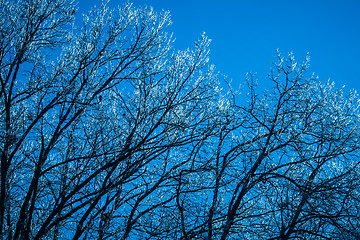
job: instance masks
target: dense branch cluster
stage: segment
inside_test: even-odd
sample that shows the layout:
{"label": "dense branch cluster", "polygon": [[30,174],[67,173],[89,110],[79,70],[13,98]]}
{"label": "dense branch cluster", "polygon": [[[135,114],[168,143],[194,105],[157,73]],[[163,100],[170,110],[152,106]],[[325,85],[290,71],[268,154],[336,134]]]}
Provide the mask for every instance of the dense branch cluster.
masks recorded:
{"label": "dense branch cluster", "polygon": [[128,3],[116,10],[110,10],[106,2],[79,19],[72,0],[36,0],[14,1],[0,0],[0,144],[1,148],[0,225],[0,239],[247,239],[360,239],[359,110],[359,100],[356,92],[344,93],[330,82],[322,83],[312,76],[307,76],[308,59],[298,64],[290,53],[285,59],[279,53],[277,61],[269,75],[273,88],[260,93],[254,76],[249,75],[242,95],[225,87],[209,62],[209,41],[203,34],[191,50],[177,51],[173,49],[171,36],[165,30],[170,23],[169,12],[155,13],[152,8],[137,8]]}

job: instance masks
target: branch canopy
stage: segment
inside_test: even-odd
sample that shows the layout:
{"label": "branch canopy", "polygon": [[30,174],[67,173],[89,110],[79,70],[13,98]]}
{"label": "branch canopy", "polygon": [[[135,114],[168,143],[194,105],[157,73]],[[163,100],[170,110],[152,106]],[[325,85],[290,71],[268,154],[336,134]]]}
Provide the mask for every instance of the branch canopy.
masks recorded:
{"label": "branch canopy", "polygon": [[265,239],[358,239],[360,226],[359,195],[359,98],[355,91],[347,94],[330,82],[323,83],[306,73],[309,66],[309,58],[298,64],[291,53],[285,59],[278,53],[278,61],[268,76],[274,88],[263,92],[258,91],[255,76],[249,75],[242,95],[226,86],[209,61],[209,40],[203,33],[190,49],[178,51],[173,48],[173,39],[166,29],[171,24],[169,12],[156,12],[150,7],[137,8],[128,2],[117,9],[110,9],[107,1],[80,18],[73,0],[36,0],[16,1],[0,0],[0,169],[0,239]]}

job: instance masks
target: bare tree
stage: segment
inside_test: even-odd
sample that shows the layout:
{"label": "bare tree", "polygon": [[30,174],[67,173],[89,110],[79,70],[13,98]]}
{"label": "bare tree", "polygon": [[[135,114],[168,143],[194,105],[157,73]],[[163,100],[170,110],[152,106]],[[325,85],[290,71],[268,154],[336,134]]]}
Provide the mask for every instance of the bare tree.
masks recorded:
{"label": "bare tree", "polygon": [[137,237],[133,230],[149,212],[176,199],[176,193],[167,190],[186,171],[196,171],[195,158],[201,143],[216,132],[220,96],[216,79],[207,57],[209,40],[203,35],[192,50],[174,52],[171,45],[173,40],[164,30],[170,23],[168,12],[156,13],[150,8],[137,9],[128,4],[115,11],[108,9],[107,4],[93,10],[83,18],[82,26],[75,26],[74,3],[68,0],[48,1],[29,0],[25,1],[0,1],[1,34],[0,53],[1,154],[0,229],[1,239],[125,239]]}
{"label": "bare tree", "polygon": [[[333,83],[322,83],[312,76],[307,77],[308,58],[301,64],[297,64],[291,53],[285,60],[279,53],[278,60],[269,76],[274,86],[272,90],[263,92],[262,96],[256,89],[256,83],[252,75],[248,77],[248,85],[247,104],[238,104],[229,100],[226,113],[222,115],[223,119],[219,134],[212,137],[211,146],[206,149],[207,160],[202,161],[209,162],[206,183],[196,191],[183,190],[179,206],[188,205],[187,211],[179,211],[178,220],[184,215],[188,222],[180,226],[186,229],[181,239],[351,239],[358,239],[359,205],[359,117],[359,101],[355,91],[345,96],[342,90],[335,87]],[[188,202],[194,195],[197,202]],[[200,198],[199,191],[205,192]]]}
{"label": "bare tree", "polygon": [[109,10],[106,2],[83,17],[81,22],[77,17],[74,1],[68,0],[40,0],[10,1],[0,0],[0,103],[1,175],[0,198],[0,239],[352,239],[359,239],[359,199],[359,101],[356,92],[346,95],[332,83],[322,83],[312,76],[307,77],[308,60],[298,65],[291,54],[285,59],[280,56],[269,77],[274,87],[269,92],[259,93],[253,76],[249,76],[246,102],[240,101],[236,92],[222,90],[218,78],[208,60],[208,46],[210,41],[203,35],[195,44],[193,50],[175,51],[172,47],[172,38],[165,30],[170,23],[169,12],[156,13],[150,8],[135,8],[129,3],[116,10]]}
{"label": "bare tree", "polygon": [[[359,147],[359,139],[358,100],[355,92],[345,97],[342,90],[336,89],[333,83],[322,84],[312,77],[307,78],[304,74],[308,66],[308,59],[302,64],[298,65],[291,54],[285,61],[279,54],[279,60],[269,78],[274,84],[273,90],[264,94],[263,98],[258,97],[250,80],[249,106],[239,106],[239,110],[247,118],[241,126],[241,130],[246,136],[232,151],[238,151],[235,161],[241,162],[237,180],[227,210],[225,226],[221,238],[225,239],[231,232],[231,225],[246,238],[258,233],[257,238],[266,239],[284,239],[297,238],[301,239],[320,238],[332,238],[332,228],[345,218],[344,206],[348,200],[348,196],[354,189],[358,189],[358,176],[351,174],[358,172],[358,164],[357,155]],[[240,219],[246,217],[247,221],[238,221],[237,217],[240,211]],[[354,219],[359,219],[357,214]],[[251,133],[254,137],[250,138]]]}

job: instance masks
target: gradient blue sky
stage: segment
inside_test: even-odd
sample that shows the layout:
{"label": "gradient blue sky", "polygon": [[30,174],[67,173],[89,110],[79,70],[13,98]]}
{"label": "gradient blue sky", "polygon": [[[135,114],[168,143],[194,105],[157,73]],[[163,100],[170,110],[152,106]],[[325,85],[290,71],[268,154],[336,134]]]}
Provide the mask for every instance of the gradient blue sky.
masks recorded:
{"label": "gradient blue sky", "polygon": [[[276,49],[280,50],[285,56],[291,50],[299,61],[309,52],[311,59],[311,66],[309,71],[318,75],[321,81],[326,81],[330,78],[339,87],[346,85],[346,89],[353,88],[360,92],[360,0],[304,0],[300,1],[282,0],[266,1],[262,0],[159,0],[133,0],[134,6],[153,6],[156,11],[170,10],[173,23],[169,30],[176,38],[175,47],[180,50],[191,46],[203,31],[212,40],[211,49],[211,61],[221,73],[232,79],[235,85],[244,82],[246,71],[257,72],[260,85],[266,85],[268,72],[272,62],[275,61]],[[100,5],[101,0],[79,0],[79,8],[89,9],[94,4]],[[121,5],[126,1],[112,0],[111,6]]]}

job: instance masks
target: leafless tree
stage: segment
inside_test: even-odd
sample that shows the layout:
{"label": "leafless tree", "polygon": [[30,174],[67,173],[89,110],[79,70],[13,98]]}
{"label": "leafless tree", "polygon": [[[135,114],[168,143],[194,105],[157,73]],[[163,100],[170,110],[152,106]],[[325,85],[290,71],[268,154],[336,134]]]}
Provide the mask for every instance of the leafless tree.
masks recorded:
{"label": "leafless tree", "polygon": [[76,25],[74,2],[66,0],[51,1],[42,0],[0,1],[1,31],[0,54],[1,154],[0,229],[1,239],[123,239],[136,238],[133,230],[149,212],[174,200],[177,194],[169,189],[182,177],[182,172],[197,171],[196,156],[202,142],[217,131],[218,111],[220,101],[219,88],[213,69],[208,63],[208,40],[204,35],[196,42],[194,50],[176,51],[172,49],[172,38],[164,30],[170,23],[168,12],[156,13],[150,8],[137,9],[128,4],[115,11],[109,10],[106,3],[83,17],[82,25]]}
{"label": "leafless tree", "polygon": [[0,239],[355,239],[359,238],[360,207],[358,155],[359,151],[359,101],[356,92],[346,95],[332,83],[322,83],[312,76],[307,77],[308,60],[298,65],[291,54],[285,59],[280,56],[268,78],[273,82],[273,89],[262,93],[257,90],[254,76],[248,76],[248,88],[240,95],[230,89],[225,91],[208,59],[209,40],[203,35],[195,43],[193,50],[177,51],[172,47],[173,40],[166,30],[170,22],[169,12],[155,13],[152,8],[135,8],[129,3],[116,10],[109,9],[106,2],[80,19],[72,0],[40,0],[10,1],[0,0],[0,114],[1,164],[0,208]]}
{"label": "leafless tree", "polygon": [[[257,90],[255,79],[250,75],[248,79],[247,103],[238,104],[234,101],[227,107],[228,111],[224,115],[219,134],[212,137],[211,145],[207,149],[204,162],[209,162],[205,184],[196,191],[183,190],[180,195],[180,206],[187,206],[187,212],[179,210],[180,214],[176,219],[181,219],[184,214],[186,223],[180,226],[185,230],[181,239],[327,239],[359,239],[359,233],[359,161],[359,100],[355,91],[346,96],[341,89],[337,89],[332,82],[322,83],[312,76],[306,76],[308,58],[301,64],[297,63],[291,54],[285,58],[278,54],[278,60],[268,78],[273,82],[273,88],[260,94]],[[196,186],[197,179],[191,186]],[[199,190],[204,193],[199,197]],[[192,198],[197,200],[189,203]]]}

